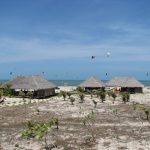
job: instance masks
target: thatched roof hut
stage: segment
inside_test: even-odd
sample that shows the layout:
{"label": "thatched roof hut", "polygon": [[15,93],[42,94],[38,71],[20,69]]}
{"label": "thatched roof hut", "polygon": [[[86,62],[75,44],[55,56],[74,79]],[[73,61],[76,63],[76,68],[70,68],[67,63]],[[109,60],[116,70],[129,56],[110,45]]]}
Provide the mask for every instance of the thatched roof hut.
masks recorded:
{"label": "thatched roof hut", "polygon": [[87,89],[99,89],[104,88],[104,83],[96,78],[96,77],[93,76],[89,78],[81,83],[79,86],[84,88]]}
{"label": "thatched roof hut", "polygon": [[42,76],[35,75],[31,75],[33,76],[19,76],[17,77],[13,80],[7,82],[3,85],[1,86],[5,87],[5,85],[10,85],[10,88],[15,91],[21,91],[19,90],[26,91],[34,91],[35,95],[38,97],[46,97],[54,94],[55,92],[56,85],[55,85],[47,80],[41,77]]}
{"label": "thatched roof hut", "polygon": [[136,92],[141,93],[143,90],[144,85],[137,80],[133,77],[114,77],[114,78],[107,82],[106,85],[108,87],[120,87],[121,89],[121,91],[126,91],[135,93]]}

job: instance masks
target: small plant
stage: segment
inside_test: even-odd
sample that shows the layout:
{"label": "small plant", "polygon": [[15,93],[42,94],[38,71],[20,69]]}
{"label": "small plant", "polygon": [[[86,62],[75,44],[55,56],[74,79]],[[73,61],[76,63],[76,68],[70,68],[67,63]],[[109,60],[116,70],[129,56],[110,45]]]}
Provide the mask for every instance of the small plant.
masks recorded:
{"label": "small plant", "polygon": [[122,100],[124,103],[124,105],[127,101],[128,103],[130,99],[130,94],[127,92],[122,92],[121,97],[122,95]]}
{"label": "small plant", "polygon": [[92,101],[94,105],[94,109],[95,108],[97,107],[97,101],[94,100]]}
{"label": "small plant", "polygon": [[101,91],[99,90],[93,90],[93,94],[94,94],[98,97],[96,98],[100,97],[100,95]]}
{"label": "small plant", "polygon": [[29,121],[25,124],[25,129],[23,130],[21,134],[22,134],[22,138],[29,139],[33,138],[42,139],[44,136],[45,138],[44,137],[45,144],[45,148],[47,149],[48,147],[47,140],[46,136],[48,132],[52,127],[52,126],[56,125],[58,129],[58,119],[56,118],[54,118],[52,119],[47,123],[36,123]]}
{"label": "small plant", "polygon": [[6,84],[4,88],[2,94],[4,95],[2,96],[7,96],[11,97],[12,95],[11,85],[10,84]]}
{"label": "small plant", "polygon": [[80,103],[83,103],[84,101],[85,95],[83,93],[79,93]]}
{"label": "small plant", "polygon": [[147,106],[143,104],[136,104],[136,109],[142,110],[145,114],[146,116],[146,120],[150,120],[149,119],[150,108]]}
{"label": "small plant", "polygon": [[36,110],[38,116],[40,112],[40,111],[37,107]]}
{"label": "small plant", "polygon": [[15,147],[18,148],[19,146],[18,142],[17,144],[16,142]]}
{"label": "small plant", "polygon": [[106,97],[106,93],[104,92],[100,92],[100,97],[102,104],[104,102]]}
{"label": "small plant", "polygon": [[60,91],[60,97],[61,95],[64,99],[64,101],[65,101],[67,94],[65,91]]}
{"label": "small plant", "polygon": [[89,135],[90,133],[91,139],[90,140],[91,142],[95,142],[95,136],[94,127],[96,119],[95,121],[95,115],[93,111],[91,113],[84,117],[83,122],[84,127],[87,128]]}
{"label": "small plant", "polygon": [[31,99],[33,98],[33,92],[32,91],[28,91],[26,95],[27,96]]}
{"label": "small plant", "polygon": [[84,93],[84,89],[81,87],[77,87],[76,91],[77,89],[77,92]]}
{"label": "small plant", "polygon": [[112,97],[112,95],[114,92],[110,90],[108,92],[107,90],[107,95],[110,97]]}
{"label": "small plant", "polygon": [[71,95],[73,95],[69,92],[67,92],[67,96],[69,97],[69,100]]}
{"label": "small plant", "polygon": [[22,91],[19,91],[19,96],[23,98],[24,101],[25,99],[26,94]]}
{"label": "small plant", "polygon": [[75,99],[74,97],[70,97],[70,101],[72,105],[74,105]]}
{"label": "small plant", "polygon": [[59,122],[58,118],[53,118],[53,122],[56,126],[56,129],[59,129]]}
{"label": "small plant", "polygon": [[113,92],[111,95],[113,99],[113,105],[117,96],[116,93]]}

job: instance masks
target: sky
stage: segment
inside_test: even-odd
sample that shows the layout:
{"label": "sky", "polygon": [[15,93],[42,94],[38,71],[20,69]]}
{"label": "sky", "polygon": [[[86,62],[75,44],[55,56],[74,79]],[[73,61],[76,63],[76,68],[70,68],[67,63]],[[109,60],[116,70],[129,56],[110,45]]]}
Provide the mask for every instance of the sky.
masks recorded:
{"label": "sky", "polygon": [[[73,80],[85,79],[93,75],[97,76],[100,79],[106,80],[116,76],[133,76],[141,80],[150,80],[150,9],[150,0],[68,0],[0,0],[0,75],[0,79],[9,79],[18,75],[42,75],[43,71],[45,78],[50,79],[75,79]],[[110,57],[106,57],[108,52],[110,52]],[[96,56],[95,59],[91,59],[91,56]],[[13,75],[9,75],[11,71]],[[145,74],[149,72],[148,76]]]}

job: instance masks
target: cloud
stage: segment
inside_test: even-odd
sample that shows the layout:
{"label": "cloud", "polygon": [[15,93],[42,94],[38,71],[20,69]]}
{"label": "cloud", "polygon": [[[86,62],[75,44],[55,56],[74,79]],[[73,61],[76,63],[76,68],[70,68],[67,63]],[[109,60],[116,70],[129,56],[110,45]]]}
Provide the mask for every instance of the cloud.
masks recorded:
{"label": "cloud", "polygon": [[105,38],[101,41],[100,39],[95,42],[94,39],[95,39],[94,35],[88,34],[81,31],[69,30],[61,28],[48,30],[42,28],[38,33],[45,35],[43,36],[31,37],[23,38],[6,36],[4,37],[0,36],[0,45],[1,57],[0,62],[14,62],[46,60],[47,59],[51,60],[52,59],[60,59],[83,58],[89,58],[93,55],[96,55],[98,61],[106,61],[106,54],[108,51],[111,52],[111,57],[109,61],[117,62],[126,61],[149,61],[150,55],[149,46],[150,48],[149,38],[150,30],[140,25],[126,24],[116,23],[118,24],[105,25],[105,30],[111,30],[116,35],[109,35],[113,38]]}

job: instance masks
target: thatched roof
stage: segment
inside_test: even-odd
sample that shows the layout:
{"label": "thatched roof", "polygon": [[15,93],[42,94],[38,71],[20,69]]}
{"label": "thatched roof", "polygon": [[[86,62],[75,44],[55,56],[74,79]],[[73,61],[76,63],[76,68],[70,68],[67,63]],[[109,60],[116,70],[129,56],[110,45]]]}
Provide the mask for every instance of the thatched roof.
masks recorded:
{"label": "thatched roof", "polygon": [[114,77],[114,78],[107,82],[106,85],[108,87],[143,87],[145,86],[133,77]]}
{"label": "thatched roof", "polygon": [[78,86],[83,87],[90,87],[95,88],[104,87],[104,83],[96,78],[96,77],[93,76],[83,82]]}
{"label": "thatched roof", "polygon": [[2,86],[9,85],[10,85],[11,89],[17,89],[28,90],[32,90],[47,89],[51,89],[57,87],[54,84],[45,79],[40,76],[36,75],[32,75],[34,76],[19,76],[17,77],[13,80],[9,81]]}

